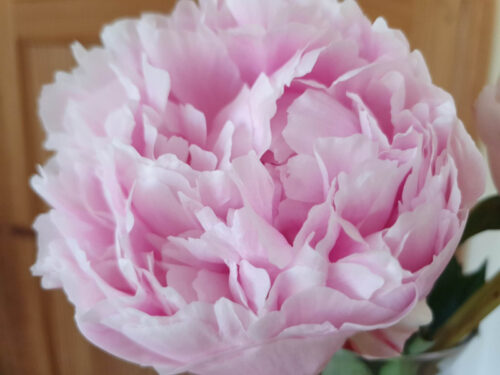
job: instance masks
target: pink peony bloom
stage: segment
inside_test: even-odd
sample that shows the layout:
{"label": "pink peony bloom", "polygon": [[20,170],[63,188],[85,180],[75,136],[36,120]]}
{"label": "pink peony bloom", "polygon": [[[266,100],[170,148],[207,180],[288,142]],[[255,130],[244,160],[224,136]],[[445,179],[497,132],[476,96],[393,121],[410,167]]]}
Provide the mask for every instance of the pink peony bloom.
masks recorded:
{"label": "pink peony bloom", "polygon": [[476,113],[476,118],[480,137],[487,147],[488,155],[491,171],[496,187],[500,190],[500,109],[500,78],[495,85],[487,85],[480,94],[475,105]]}
{"label": "pink peony bloom", "polygon": [[480,154],[457,117],[452,97],[432,84],[425,62],[419,52],[411,52],[402,33],[389,29],[382,18],[371,24],[354,1],[309,0],[201,0],[200,5],[182,0],[170,16],[146,15],[137,20],[123,20],[103,29],[103,47],[86,50],[76,43],[72,48],[79,67],[70,73],[58,73],[54,83],[44,88],[40,101],[40,114],[48,135],[46,146],[56,154],[32,181],[33,187],[53,208],[34,223],[39,236],[39,253],[33,271],[47,288],[63,288],[76,309],[76,321],[83,334],[96,345],[113,354],[142,365],[153,366],[163,375],[188,371],[201,374],[317,374],[343,344],[367,355],[386,356],[399,352],[409,334],[430,317],[424,299],[457,247],[469,208],[483,191],[484,172]]}

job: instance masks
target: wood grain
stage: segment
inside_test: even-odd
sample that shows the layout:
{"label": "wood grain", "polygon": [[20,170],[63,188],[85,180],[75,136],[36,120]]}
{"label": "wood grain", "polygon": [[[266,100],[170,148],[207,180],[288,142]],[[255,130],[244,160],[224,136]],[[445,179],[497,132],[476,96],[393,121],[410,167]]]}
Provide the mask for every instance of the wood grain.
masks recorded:
{"label": "wood grain", "polygon": [[0,0],[0,44],[1,48],[0,71],[0,98],[2,110],[2,146],[4,150],[2,166],[2,176],[8,176],[3,183],[8,188],[8,192],[3,196],[5,209],[0,218],[16,225],[24,225],[34,216],[26,199],[30,193],[26,182],[28,177],[25,139],[27,138],[23,130],[23,110],[21,94],[21,82],[20,77],[17,40],[15,36],[15,26],[13,16],[13,7],[9,0]]}
{"label": "wood grain", "polygon": [[34,41],[63,40],[70,41],[76,39],[93,42],[98,40],[98,34],[103,25],[119,18],[136,16],[148,12],[168,12],[174,6],[175,2],[171,0],[126,1],[120,0],[92,1],[81,0],[72,2],[63,1],[52,3],[47,2],[27,3],[21,3],[15,7],[15,17],[17,25],[17,35],[19,39]]}
{"label": "wood grain", "polygon": [[54,366],[54,355],[49,328],[47,324],[48,312],[47,299],[40,294],[39,280],[32,277],[29,270],[34,261],[34,244],[32,239],[13,236],[3,227],[1,235],[0,261],[0,375],[20,375],[24,374],[43,375],[51,375],[56,374]]}
{"label": "wood grain", "polygon": [[[73,318],[74,310],[62,291],[45,291],[40,288],[40,280],[31,276],[29,269],[34,262],[36,252],[34,239],[30,226],[35,216],[45,208],[28,187],[28,181],[34,170],[35,165],[44,161],[49,156],[41,147],[45,137],[38,119],[37,100],[42,84],[52,82],[55,70],[67,70],[74,65],[68,45],[68,40],[96,41],[102,23],[110,21],[118,16],[135,15],[146,9],[168,9],[173,5],[173,1],[150,2],[154,5],[148,7],[148,2],[108,2],[113,7],[97,5],[88,7],[96,14],[88,16],[91,32],[76,33],[70,36],[68,32],[61,29],[58,35],[50,35],[47,39],[45,34],[31,38],[20,38],[18,31],[22,26],[13,15],[19,12],[17,7],[24,6],[36,11],[28,13],[32,16],[44,17],[48,24],[53,23],[52,16],[63,9],[61,15],[69,8],[58,8],[55,1],[25,1],[19,6],[6,0],[0,0],[0,50],[2,54],[0,77],[0,112],[2,123],[0,130],[0,164],[2,176],[8,176],[2,181],[0,193],[0,307],[0,375],[46,375],[125,374],[138,375],[156,374],[152,369],[142,368],[108,355],[86,341],[78,331]],[[81,10],[86,3],[80,2],[73,8],[74,22],[82,21]],[[43,2],[43,8],[36,7]]]}
{"label": "wood grain", "polygon": [[[50,154],[42,146],[46,137],[45,132],[40,122],[38,114],[38,97],[43,85],[50,83],[54,80],[55,71],[68,71],[76,65],[69,48],[67,44],[41,44],[24,42],[19,44],[21,65],[23,70],[23,84],[22,89],[24,101],[24,109],[25,119],[24,123],[25,133],[30,135],[25,140],[26,156],[30,162],[27,171],[30,176],[36,172],[36,165],[44,163],[48,158]],[[48,210],[46,204],[31,191],[29,202],[32,214]],[[24,224],[29,226],[32,219],[30,216],[29,222]]]}

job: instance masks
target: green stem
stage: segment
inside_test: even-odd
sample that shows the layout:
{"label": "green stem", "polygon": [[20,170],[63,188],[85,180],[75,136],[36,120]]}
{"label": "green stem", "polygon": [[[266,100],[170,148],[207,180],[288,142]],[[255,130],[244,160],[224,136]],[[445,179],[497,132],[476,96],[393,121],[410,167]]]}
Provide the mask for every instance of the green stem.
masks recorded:
{"label": "green stem", "polygon": [[440,350],[452,347],[458,344],[476,329],[483,318],[484,318],[500,304],[500,271],[494,278],[486,283],[465,302],[452,316],[436,333],[434,337],[434,344],[429,351],[433,351]]}

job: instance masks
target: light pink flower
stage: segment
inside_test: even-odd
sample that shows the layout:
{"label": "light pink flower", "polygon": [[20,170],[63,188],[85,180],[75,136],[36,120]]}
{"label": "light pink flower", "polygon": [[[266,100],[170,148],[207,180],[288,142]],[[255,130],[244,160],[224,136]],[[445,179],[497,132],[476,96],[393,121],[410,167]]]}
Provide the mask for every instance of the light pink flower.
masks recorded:
{"label": "light pink flower", "polygon": [[478,98],[475,106],[478,129],[480,137],[486,146],[492,175],[497,189],[500,189],[500,154],[499,150],[500,144],[500,78],[495,85],[488,85],[483,89]]}
{"label": "light pink flower", "polygon": [[428,315],[424,299],[457,246],[468,211],[483,190],[484,173],[480,155],[458,119],[451,96],[433,85],[421,54],[410,51],[402,33],[389,29],[381,18],[372,25],[353,1],[303,0],[203,0],[199,4],[182,0],[170,16],[146,15],[137,20],[123,20],[105,28],[102,34],[103,47],[87,51],[77,44],[72,47],[78,66],[72,73],[58,73],[54,84],[44,87],[40,101],[40,114],[48,135],[46,146],[56,154],[31,182],[36,190],[53,208],[34,223],[39,236],[39,255],[32,272],[41,276],[44,288],[63,287],[76,309],[76,321],[83,334],[96,345],[127,360],[156,368],[162,375],[187,371],[203,374],[317,374],[335,351],[345,344],[365,354],[385,356],[399,352],[406,338]]}

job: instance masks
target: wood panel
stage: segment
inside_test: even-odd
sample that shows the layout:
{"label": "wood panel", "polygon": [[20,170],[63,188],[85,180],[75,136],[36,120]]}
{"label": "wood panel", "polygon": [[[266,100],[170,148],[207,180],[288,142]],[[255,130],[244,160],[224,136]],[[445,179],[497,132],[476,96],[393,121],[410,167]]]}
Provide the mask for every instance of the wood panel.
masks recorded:
{"label": "wood panel", "polygon": [[153,370],[134,365],[108,355],[86,341],[77,330],[73,317],[74,311],[62,291],[41,291],[39,279],[32,277],[29,270],[35,259],[35,241],[30,228],[34,217],[45,208],[38,198],[29,190],[28,180],[35,170],[35,165],[44,161],[48,155],[41,147],[44,136],[37,114],[37,99],[42,85],[53,80],[54,72],[58,70],[67,70],[75,64],[68,48],[69,41],[79,40],[85,43],[96,43],[101,26],[117,17],[136,16],[147,10],[169,10],[174,1],[117,1],[25,0],[14,3],[7,0],[0,0],[0,43],[2,58],[0,77],[0,112],[2,116],[0,158],[2,176],[8,176],[1,183],[0,217],[0,375],[49,375],[124,374],[139,375],[156,374]]}
{"label": "wood panel", "polygon": [[58,1],[56,2],[63,1],[74,1],[72,0],[12,0],[16,3],[31,3],[48,2],[53,2]]}
{"label": "wood panel", "polygon": [[18,47],[13,16],[13,6],[9,0],[0,0],[0,45],[2,49],[0,63],[0,97],[2,109],[2,146],[4,150],[2,168],[2,176],[8,177],[1,183],[9,189],[6,194],[2,196],[4,210],[1,214],[2,224],[25,225],[33,217],[33,213],[30,209],[27,199],[31,194],[26,183],[27,179],[27,162],[25,146],[25,137],[23,130],[22,104],[18,52]]}
{"label": "wood panel", "polygon": [[78,0],[76,1],[61,1],[53,3],[48,2],[26,3],[19,4],[15,9],[18,37],[23,40],[40,41],[57,40],[55,41],[79,39],[85,41],[97,41],[98,33],[102,26],[117,18],[136,16],[142,13],[155,11],[160,12],[168,12],[173,6],[175,2],[171,0],[160,0],[130,1],[116,0],[96,1]]}
{"label": "wood panel", "polygon": [[463,0],[461,8],[454,42],[457,51],[451,64],[454,70],[454,75],[451,79],[449,90],[454,96],[457,102],[459,115],[466,124],[471,135],[476,136],[474,119],[473,104],[488,79],[489,67],[492,51],[492,45],[495,15],[495,0]]}
{"label": "wood panel", "polygon": [[33,240],[13,235],[7,232],[4,227],[0,236],[2,243],[0,250],[0,351],[0,374],[23,375],[21,374],[48,375],[57,374],[53,365],[53,347],[51,343],[52,336],[46,323],[48,311],[47,299],[41,295],[39,281],[32,277],[29,270],[34,261]]}
{"label": "wood panel", "polygon": [[[46,136],[38,117],[38,97],[43,85],[53,81],[55,72],[63,70],[67,71],[74,67],[75,63],[67,44],[58,44],[52,43],[46,44],[25,42],[20,44],[20,60],[23,72],[23,85],[22,89],[24,106],[24,132],[28,135],[25,139],[26,158],[32,162],[28,164],[27,169],[28,176],[33,175],[36,171],[36,165],[45,162],[50,155],[42,146]],[[39,197],[34,194],[30,194],[29,201],[30,210],[33,214],[47,210],[46,206]],[[33,220],[30,216],[29,220]]]}

